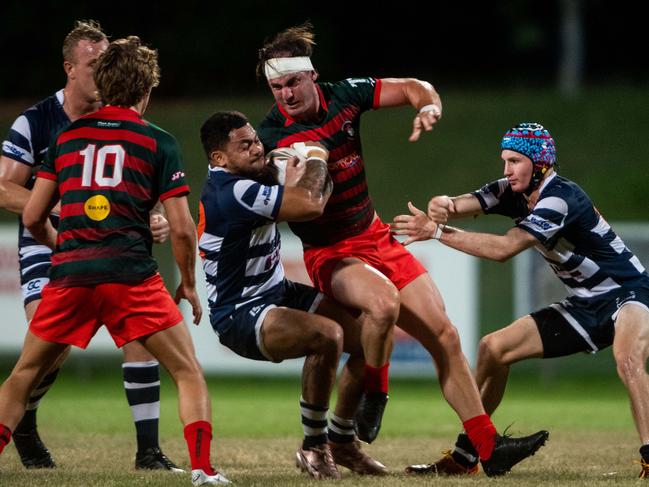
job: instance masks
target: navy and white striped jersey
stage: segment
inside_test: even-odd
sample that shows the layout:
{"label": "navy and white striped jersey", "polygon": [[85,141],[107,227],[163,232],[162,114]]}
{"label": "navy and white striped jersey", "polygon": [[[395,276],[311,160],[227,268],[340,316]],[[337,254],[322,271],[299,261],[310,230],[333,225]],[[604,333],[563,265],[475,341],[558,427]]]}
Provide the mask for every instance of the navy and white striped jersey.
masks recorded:
{"label": "navy and white striped jersey", "polygon": [[15,120],[2,144],[2,155],[37,169],[42,162],[49,146],[55,135],[62,129],[72,123],[63,109],[64,94],[62,89],[53,95],[41,101],[24,112]]}
{"label": "navy and white striped jersey", "polygon": [[532,234],[539,242],[535,247],[542,255],[566,287],[570,295],[582,298],[594,297],[619,288],[621,284],[639,279],[649,279],[644,267],[594,207],[586,193],[576,183],[554,174],[542,183],[537,203],[529,212],[524,195],[513,192],[506,178],[488,184],[473,194],[478,198],[484,212],[504,215],[515,219],[517,227]]}
{"label": "navy and white striped jersey", "polygon": [[[26,110],[15,120],[2,144],[2,155],[32,168],[33,177],[28,180],[25,187],[29,189],[33,187],[36,172],[42,163],[49,146],[59,132],[71,123],[63,108],[64,98],[64,91],[62,89]],[[38,243],[22,224],[23,219],[19,218],[19,237],[18,242],[21,273],[21,281],[24,296],[40,299],[40,290],[46,279],[50,264],[51,249]],[[33,283],[34,279],[39,280],[38,287]]]}
{"label": "navy and white striped jersey", "polygon": [[284,270],[280,260],[280,237],[276,222],[284,191],[284,186],[267,186],[220,168],[210,168],[201,196],[199,211],[199,250],[202,258],[206,279],[211,322],[214,322],[230,314],[233,310],[273,292],[284,281]]}

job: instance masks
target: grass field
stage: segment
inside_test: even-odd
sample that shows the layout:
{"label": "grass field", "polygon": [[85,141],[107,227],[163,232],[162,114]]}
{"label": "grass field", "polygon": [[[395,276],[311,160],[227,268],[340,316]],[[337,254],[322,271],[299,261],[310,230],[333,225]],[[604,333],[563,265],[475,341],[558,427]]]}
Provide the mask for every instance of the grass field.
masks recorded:
{"label": "grass field", "polygon": [[[546,428],[551,432],[550,441],[538,454],[520,465],[504,478],[496,480],[483,476],[460,479],[434,478],[413,478],[400,473],[407,464],[430,462],[442,449],[451,447],[459,422],[441,397],[437,384],[427,381],[393,381],[390,401],[380,438],[365,449],[389,467],[394,474],[384,479],[364,478],[345,471],[343,485],[397,486],[404,485],[487,485],[496,482],[503,485],[610,485],[634,480],[639,470],[632,462],[637,456],[638,444],[624,390],[612,372],[598,379],[578,377],[550,380],[514,374],[505,402],[494,418],[500,431],[511,424],[510,431],[514,436]],[[190,484],[186,475],[135,472],[132,467],[134,452],[133,428],[119,377],[119,363],[115,363],[115,374],[100,373],[91,378],[65,372],[44,402],[39,414],[41,431],[60,466],[56,471],[24,471],[12,446],[8,446],[0,461],[0,485],[105,486],[180,486]],[[213,455],[219,467],[238,485],[280,486],[316,484],[294,468],[293,456],[301,435],[297,405],[299,386],[297,379],[215,377],[208,380],[213,401],[215,437]],[[188,462],[180,425],[177,419],[175,389],[166,376],[163,380],[161,434],[163,448],[174,460],[186,467]]]}

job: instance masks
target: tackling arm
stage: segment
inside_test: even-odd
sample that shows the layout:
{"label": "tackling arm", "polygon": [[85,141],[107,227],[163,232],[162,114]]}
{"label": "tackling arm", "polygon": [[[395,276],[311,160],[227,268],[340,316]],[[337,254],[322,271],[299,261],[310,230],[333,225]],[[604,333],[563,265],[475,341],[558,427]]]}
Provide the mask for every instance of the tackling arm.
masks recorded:
{"label": "tackling arm", "polygon": [[307,221],[316,218],[322,214],[333,188],[333,184],[327,168],[328,151],[320,146],[307,146],[307,151],[304,171],[300,178],[292,186],[287,173],[287,185],[284,189],[284,193],[277,219],[279,221]]}
{"label": "tackling arm", "polygon": [[436,223],[423,212],[409,202],[410,215],[397,215],[391,224],[392,232],[398,235],[404,235],[409,238],[403,244],[407,245],[413,242],[430,239],[436,239],[448,246],[474,256],[488,259],[503,262],[524,250],[535,245],[538,241],[532,235],[518,228],[512,228],[504,235],[500,235],[463,231],[459,229]]}
{"label": "tackling arm", "polygon": [[471,194],[466,194],[454,197],[450,197],[445,195],[432,197],[428,204],[428,217],[437,223],[445,223],[451,219],[459,219],[471,216],[477,216],[482,214],[482,208],[477,197]]}

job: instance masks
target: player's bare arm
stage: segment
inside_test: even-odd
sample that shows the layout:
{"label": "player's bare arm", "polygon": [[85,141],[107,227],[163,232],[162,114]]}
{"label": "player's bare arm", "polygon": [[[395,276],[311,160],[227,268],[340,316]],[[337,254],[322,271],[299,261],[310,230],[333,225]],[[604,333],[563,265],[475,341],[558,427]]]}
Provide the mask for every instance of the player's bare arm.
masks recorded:
{"label": "player's bare arm", "polygon": [[186,196],[166,198],[163,203],[169,222],[171,247],[181,275],[181,281],[177,289],[175,297],[177,303],[183,298],[188,300],[192,307],[195,325],[201,321],[202,310],[196,289],[195,269],[197,238],[195,225],[190,212]]}
{"label": "player's bare arm", "polygon": [[320,146],[308,146],[307,151],[307,159],[305,163],[305,171],[294,187],[285,187],[284,194],[278,216],[278,221],[306,221],[314,219],[321,215],[333,188],[333,184],[329,175],[327,164],[328,152]]}
{"label": "player's bare arm", "polygon": [[409,104],[417,110],[417,114],[413,120],[413,130],[408,140],[413,142],[418,140],[422,131],[432,131],[433,127],[442,116],[442,103],[439,95],[431,84],[427,82],[412,78],[386,78],[381,80],[381,91],[379,101],[379,107],[390,107],[407,105]]}
{"label": "player's bare arm", "polygon": [[465,231],[452,227],[436,223],[423,212],[409,202],[410,215],[399,215],[394,218],[391,227],[393,234],[408,236],[404,246],[416,241],[435,239],[450,247],[474,256],[488,259],[503,262],[524,250],[533,246],[537,243],[536,238],[527,232],[518,228],[512,228],[504,235],[499,235]]}
{"label": "player's bare arm", "polygon": [[445,195],[435,196],[429,201],[427,211],[428,217],[437,223],[445,223],[451,219],[459,219],[471,216],[477,216],[483,213],[478,198],[471,194],[465,194],[454,197],[450,197]]}
{"label": "player's bare arm", "polygon": [[58,186],[56,181],[38,177],[22,213],[23,217],[23,223],[33,235],[35,239],[53,249],[55,249],[57,233],[49,220],[49,216],[53,207],[55,206],[58,200]]}
{"label": "player's bare arm", "polygon": [[30,191],[24,187],[32,175],[32,169],[28,166],[5,156],[0,156],[0,207],[18,215],[22,214],[24,208],[30,196]]}
{"label": "player's bare arm", "polygon": [[439,238],[440,242],[448,246],[474,256],[488,259],[500,262],[504,262],[526,249],[534,246],[538,242],[534,236],[527,232],[518,228],[512,228],[504,235],[499,235],[464,231],[453,227],[445,226]]}

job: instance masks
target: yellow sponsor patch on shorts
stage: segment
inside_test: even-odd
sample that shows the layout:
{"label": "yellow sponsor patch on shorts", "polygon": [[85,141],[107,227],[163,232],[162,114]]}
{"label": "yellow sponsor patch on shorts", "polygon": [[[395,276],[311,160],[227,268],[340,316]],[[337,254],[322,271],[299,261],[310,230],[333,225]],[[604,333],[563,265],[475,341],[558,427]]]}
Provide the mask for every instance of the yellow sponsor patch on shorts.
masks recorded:
{"label": "yellow sponsor patch on shorts", "polygon": [[91,219],[95,221],[101,221],[108,217],[110,213],[111,208],[110,204],[108,200],[105,196],[101,195],[95,195],[87,200],[84,205],[84,210],[86,215]]}

